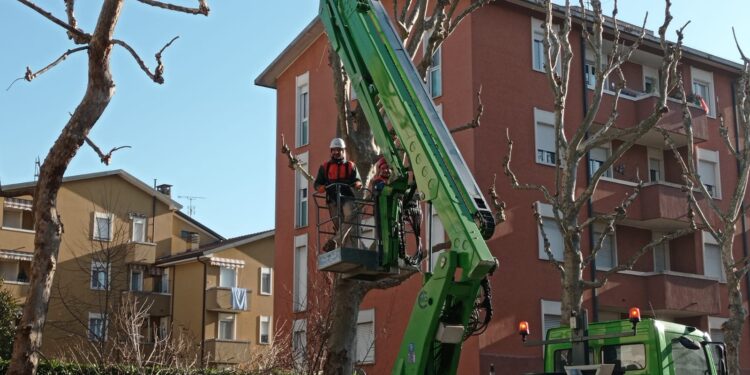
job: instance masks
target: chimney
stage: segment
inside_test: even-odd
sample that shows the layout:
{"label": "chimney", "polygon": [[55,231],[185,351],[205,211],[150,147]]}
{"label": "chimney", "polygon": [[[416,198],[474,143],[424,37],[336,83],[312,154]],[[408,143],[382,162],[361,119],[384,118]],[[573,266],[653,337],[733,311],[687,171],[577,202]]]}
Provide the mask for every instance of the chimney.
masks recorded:
{"label": "chimney", "polygon": [[161,184],[156,187],[156,190],[165,195],[171,197],[171,189],[172,185],[168,184]]}

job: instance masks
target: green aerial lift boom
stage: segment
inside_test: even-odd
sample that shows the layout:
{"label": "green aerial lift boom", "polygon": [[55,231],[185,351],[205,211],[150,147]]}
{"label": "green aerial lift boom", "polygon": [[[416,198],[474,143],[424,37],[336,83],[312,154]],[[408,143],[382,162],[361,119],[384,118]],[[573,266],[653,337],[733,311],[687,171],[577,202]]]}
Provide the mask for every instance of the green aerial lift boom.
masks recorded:
{"label": "green aerial lift boom", "polygon": [[[412,196],[418,188],[425,201],[430,201],[444,225],[452,248],[440,255],[432,273],[426,274],[424,284],[417,297],[392,374],[455,374],[463,341],[477,329],[475,305],[481,287],[485,288],[485,300],[489,299],[486,278],[498,265],[484,241],[493,234],[495,224],[492,213],[442,119],[439,115],[426,88],[380,2],[376,0],[321,0],[320,15],[331,44],[341,58],[378,145],[387,161],[399,178],[388,185],[378,197],[378,225],[380,244],[380,266],[384,268],[398,266],[398,245],[391,231],[400,214],[399,200]],[[408,170],[401,159],[402,152],[408,156]],[[410,183],[410,173],[416,185]],[[400,145],[393,140],[394,133]]]}

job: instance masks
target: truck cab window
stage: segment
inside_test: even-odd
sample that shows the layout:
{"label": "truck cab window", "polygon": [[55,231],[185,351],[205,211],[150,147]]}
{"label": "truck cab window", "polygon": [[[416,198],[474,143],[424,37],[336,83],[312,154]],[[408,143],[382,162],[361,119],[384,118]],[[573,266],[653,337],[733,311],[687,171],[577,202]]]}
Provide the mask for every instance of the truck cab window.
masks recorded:
{"label": "truck cab window", "polygon": [[692,349],[685,347],[682,343],[677,340],[673,340],[671,346],[671,355],[674,368],[676,374],[703,374],[709,371],[705,350],[701,349]]}
{"label": "truck cab window", "polygon": [[601,363],[610,364],[615,364],[614,373],[623,373],[633,370],[641,370],[646,368],[646,352],[644,344],[628,344],[624,345],[614,345],[602,347],[601,354]]}

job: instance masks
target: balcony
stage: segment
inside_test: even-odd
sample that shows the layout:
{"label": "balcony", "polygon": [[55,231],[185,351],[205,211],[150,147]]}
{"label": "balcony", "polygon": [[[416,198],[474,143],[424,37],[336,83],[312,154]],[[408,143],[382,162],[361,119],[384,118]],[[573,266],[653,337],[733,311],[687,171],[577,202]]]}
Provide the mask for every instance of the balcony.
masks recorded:
{"label": "balcony", "polygon": [[[636,92],[631,92],[632,95],[628,95],[624,92],[618,102],[618,122],[620,128],[635,126],[651,114],[658,100],[658,96]],[[674,99],[668,99],[667,104],[669,111],[663,115],[657,126],[670,132],[673,140],[678,147],[686,146],[687,138],[683,129],[682,110],[682,104]],[[702,109],[694,105],[689,105],[693,124],[693,133],[696,144],[709,139],[708,128],[708,118]],[[660,149],[666,148],[662,136],[657,130],[652,130],[644,135],[637,143]],[[604,94],[600,110],[595,119],[597,123],[602,124],[607,121],[614,99],[613,94]]]}
{"label": "balcony", "polygon": [[29,282],[9,281],[5,280],[3,284],[2,288],[9,291],[11,295],[15,298],[16,302],[20,305],[24,304],[30,291],[29,290]]}
{"label": "balcony", "polygon": [[167,316],[171,315],[171,295],[148,292],[136,291],[123,291],[123,297],[134,297],[138,302],[144,306],[150,305],[148,312],[149,316],[158,317]]}
{"label": "balcony", "polygon": [[246,303],[244,309],[238,309],[233,307],[232,298],[232,288],[216,287],[215,288],[211,288],[206,291],[206,310],[210,311],[225,312],[230,312],[234,313],[250,310],[250,299],[251,291],[246,289],[245,299]]}
{"label": "balcony", "polygon": [[653,303],[653,308],[658,315],[661,311],[667,315],[676,316],[715,315],[720,313],[721,309],[720,290],[719,282],[696,275],[680,274],[672,272],[647,276],[646,286],[647,300]]}
{"label": "balcony", "polygon": [[130,264],[152,264],[155,262],[156,250],[156,244],[152,243],[142,243],[134,242],[129,244],[128,245],[128,249],[126,253],[125,259],[125,263]]}
{"label": "balcony", "polygon": [[26,251],[30,253],[34,251],[34,240],[35,232],[32,230],[20,229],[8,227],[2,227],[0,230],[0,240],[4,249],[16,249]]}
{"label": "balcony", "polygon": [[205,341],[205,354],[208,358],[209,362],[223,364],[233,364],[245,362],[249,359],[249,341],[241,341],[227,340],[211,339]]}

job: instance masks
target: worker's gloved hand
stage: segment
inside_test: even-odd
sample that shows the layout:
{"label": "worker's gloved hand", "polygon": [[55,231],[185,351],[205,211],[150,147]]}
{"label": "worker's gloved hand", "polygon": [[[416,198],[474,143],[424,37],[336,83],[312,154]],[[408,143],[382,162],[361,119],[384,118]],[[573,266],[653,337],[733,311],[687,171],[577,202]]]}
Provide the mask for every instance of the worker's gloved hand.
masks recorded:
{"label": "worker's gloved hand", "polygon": [[358,190],[362,188],[362,183],[359,181],[355,181],[353,185],[354,188]]}
{"label": "worker's gloved hand", "polygon": [[325,186],[321,185],[319,187],[318,185],[317,192],[321,193],[324,193],[325,191]]}

